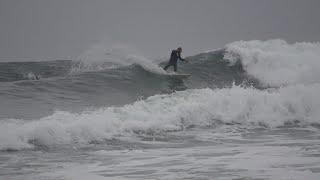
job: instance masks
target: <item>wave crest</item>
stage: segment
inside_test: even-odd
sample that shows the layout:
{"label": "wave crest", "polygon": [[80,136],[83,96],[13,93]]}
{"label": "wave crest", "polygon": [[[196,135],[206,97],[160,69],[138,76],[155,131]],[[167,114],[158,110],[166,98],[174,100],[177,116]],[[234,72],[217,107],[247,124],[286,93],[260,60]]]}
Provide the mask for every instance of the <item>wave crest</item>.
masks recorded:
{"label": "wave crest", "polygon": [[238,60],[240,60],[245,71],[259,80],[259,81],[268,86],[283,86],[297,84],[306,84],[319,83],[320,69],[320,64],[319,60],[320,54],[320,43],[307,43],[305,42],[290,44],[283,40],[275,39],[276,40],[258,41],[260,40],[234,42],[227,45],[225,49],[226,51],[224,58],[225,59],[233,63]]}
{"label": "wave crest", "polygon": [[135,50],[127,46],[121,45],[116,45],[110,48],[109,48],[104,44],[98,44],[93,46],[78,57],[71,69],[71,74],[92,71],[99,71],[103,70],[116,68],[124,66],[128,66],[133,64],[137,64],[142,66],[145,70],[156,73],[163,74],[166,72],[158,66],[158,64],[147,58],[141,55]]}

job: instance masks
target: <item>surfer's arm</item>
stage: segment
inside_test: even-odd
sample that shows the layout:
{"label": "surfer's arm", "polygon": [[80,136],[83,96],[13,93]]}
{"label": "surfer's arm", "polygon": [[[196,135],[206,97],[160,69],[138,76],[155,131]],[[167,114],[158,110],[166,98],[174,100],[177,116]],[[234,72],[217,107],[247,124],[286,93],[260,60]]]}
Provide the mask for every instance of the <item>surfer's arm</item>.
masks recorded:
{"label": "surfer's arm", "polygon": [[187,61],[185,59],[181,57],[180,53],[178,53],[178,59],[180,59],[182,61]]}
{"label": "surfer's arm", "polygon": [[179,59],[184,62],[188,63],[188,60],[184,59],[186,58],[181,58],[181,56],[179,56]]}

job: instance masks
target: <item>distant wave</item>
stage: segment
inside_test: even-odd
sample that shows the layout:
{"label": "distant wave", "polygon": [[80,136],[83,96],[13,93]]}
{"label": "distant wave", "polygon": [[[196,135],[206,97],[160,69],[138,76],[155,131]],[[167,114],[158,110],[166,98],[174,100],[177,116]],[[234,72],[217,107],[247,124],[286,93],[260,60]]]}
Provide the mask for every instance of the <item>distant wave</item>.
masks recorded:
{"label": "distant wave", "polygon": [[64,76],[68,74],[70,70],[72,64],[71,60],[56,60],[54,61],[50,61],[28,62],[4,62],[0,63],[0,82],[8,82],[26,80],[36,80],[40,78],[47,78],[59,76]]}

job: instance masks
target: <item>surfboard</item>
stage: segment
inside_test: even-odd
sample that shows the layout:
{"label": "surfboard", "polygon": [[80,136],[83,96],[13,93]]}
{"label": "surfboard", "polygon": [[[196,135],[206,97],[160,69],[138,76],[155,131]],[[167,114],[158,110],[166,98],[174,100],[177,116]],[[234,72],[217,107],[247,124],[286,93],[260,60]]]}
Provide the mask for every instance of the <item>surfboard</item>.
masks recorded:
{"label": "surfboard", "polygon": [[169,76],[179,78],[187,78],[191,76],[191,74],[183,74],[175,73],[171,73],[167,75]]}

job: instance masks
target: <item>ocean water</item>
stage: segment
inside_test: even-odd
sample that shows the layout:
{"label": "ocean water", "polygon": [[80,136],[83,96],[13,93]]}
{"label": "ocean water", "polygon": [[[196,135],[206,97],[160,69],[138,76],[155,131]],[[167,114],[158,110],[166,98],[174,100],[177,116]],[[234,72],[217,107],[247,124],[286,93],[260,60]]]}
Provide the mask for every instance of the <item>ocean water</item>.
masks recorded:
{"label": "ocean water", "polygon": [[51,179],[57,180],[106,179],[286,179],[311,179],[320,180],[320,89],[320,44],[307,42],[291,44],[279,39],[264,41],[240,41],[231,43],[220,49],[201,53],[187,58],[188,63],[179,62],[179,72],[192,74],[189,79],[181,79],[166,75],[162,68],[165,63],[161,60],[152,60],[118,48],[112,49],[106,53],[104,48],[99,46],[89,50],[75,60],[65,60],[34,62],[16,62],[0,63],[0,180]]}

